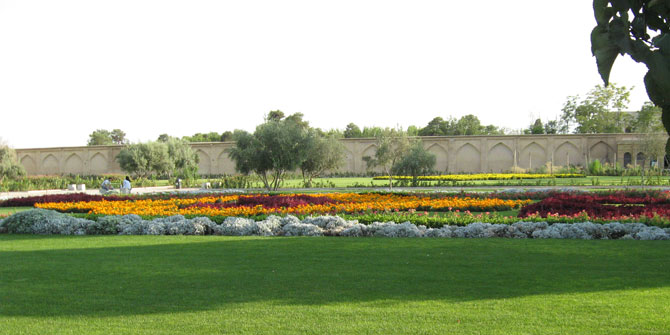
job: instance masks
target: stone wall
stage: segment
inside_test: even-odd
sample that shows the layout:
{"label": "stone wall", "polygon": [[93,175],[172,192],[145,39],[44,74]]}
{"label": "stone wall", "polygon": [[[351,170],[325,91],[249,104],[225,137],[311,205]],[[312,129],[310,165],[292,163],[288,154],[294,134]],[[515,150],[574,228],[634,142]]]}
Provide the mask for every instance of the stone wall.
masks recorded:
{"label": "stone wall", "polygon": [[[641,152],[643,135],[637,134],[590,134],[588,135],[527,135],[422,137],[424,146],[437,157],[435,170],[446,173],[503,172],[511,170],[515,167],[532,170],[544,165],[554,166],[583,165],[596,159],[610,163],[614,162],[636,164]],[[111,173],[118,174],[123,173],[115,159],[122,147],[115,146],[91,146],[52,148],[16,149],[19,158],[29,175],[69,174],[94,175]],[[193,143],[192,147],[200,157],[200,175],[234,174],[234,164],[228,157],[226,150],[235,144],[232,142],[213,142],[209,143]],[[364,173],[367,167],[362,157],[374,155],[376,148],[374,139],[342,139],[345,148],[346,158],[340,172]]]}

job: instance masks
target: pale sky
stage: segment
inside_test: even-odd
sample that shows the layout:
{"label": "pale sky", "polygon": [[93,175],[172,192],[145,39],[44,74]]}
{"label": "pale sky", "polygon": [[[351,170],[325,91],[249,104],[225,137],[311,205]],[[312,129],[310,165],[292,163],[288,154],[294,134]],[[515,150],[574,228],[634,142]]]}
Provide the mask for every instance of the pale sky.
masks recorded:
{"label": "pale sky", "polygon": [[[590,48],[589,36],[594,22],[591,1],[577,0],[553,1],[522,0],[512,1],[366,1],[292,1],[200,1],[0,0],[0,137],[16,148],[71,146],[85,145],[92,130],[122,128],[132,142],[154,140],[164,132],[176,137],[202,132],[242,129],[252,131],[270,110],[280,109],[286,114],[302,112],[313,127],[343,129],[351,121],[360,126],[425,126],[432,118],[476,114],[483,123],[515,129],[527,127],[534,118],[556,119],[568,95],[583,95],[601,81]],[[635,86],[629,110],[635,110],[648,100],[642,79],[647,68],[621,56],[614,65],[610,81],[625,86]]]}

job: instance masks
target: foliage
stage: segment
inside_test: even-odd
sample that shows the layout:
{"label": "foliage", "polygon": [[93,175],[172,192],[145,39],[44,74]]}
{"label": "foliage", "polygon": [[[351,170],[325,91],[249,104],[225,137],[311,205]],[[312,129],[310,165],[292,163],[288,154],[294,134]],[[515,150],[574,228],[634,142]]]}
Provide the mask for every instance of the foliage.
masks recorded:
{"label": "foliage", "polygon": [[97,145],[111,145],[115,144],[120,145],[126,144],[128,142],[126,138],[126,133],[119,129],[113,129],[111,132],[107,130],[102,129],[98,129],[93,132],[89,135],[89,139],[87,143],[88,146]]}
{"label": "foliage", "polygon": [[436,117],[428,123],[426,127],[419,129],[418,134],[420,136],[444,136],[467,135],[495,135],[504,134],[504,131],[493,125],[483,126],[478,118],[478,117],[472,114],[468,114],[457,120],[452,117],[446,120],[440,117]]}
{"label": "foliage", "polygon": [[253,172],[257,174],[267,190],[275,190],[279,187],[286,173],[297,169],[308,157],[310,145],[315,132],[311,132],[307,122],[302,120],[302,114],[298,113],[285,118],[280,111],[273,111],[268,116],[265,122],[257,127],[253,134],[242,131],[236,131],[234,137],[237,145],[229,150],[229,157],[234,161],[237,171],[246,174]]}
{"label": "foliage", "polygon": [[343,133],[345,138],[358,138],[362,137],[362,132],[359,127],[355,124],[353,123],[349,123]]}
{"label": "foliage", "polygon": [[300,166],[305,187],[312,187],[312,180],[327,170],[335,170],[341,166],[345,157],[344,148],[343,144],[336,138],[332,136],[327,137],[323,137],[316,134],[312,133],[306,145],[308,145],[306,157]]}
{"label": "foliage", "polygon": [[392,169],[394,174],[412,176],[412,186],[417,186],[418,177],[430,173],[434,168],[436,161],[436,156],[424,148],[422,141],[418,140],[412,143],[406,154],[394,165]]}
{"label": "foliage", "polygon": [[566,133],[574,129],[574,133],[622,133],[626,131],[626,127],[632,123],[632,116],[623,112],[627,107],[631,89],[613,84],[607,86],[597,85],[583,98],[578,95],[568,97],[562,109],[562,113],[560,121],[560,132]]}
{"label": "foliage", "polygon": [[597,159],[593,161],[588,165],[589,174],[599,176],[604,174],[604,170],[602,166],[602,165],[598,159]]}
{"label": "foliage", "polygon": [[193,150],[189,144],[185,141],[175,139],[171,139],[166,142],[168,155],[173,164],[170,164],[171,169],[168,175],[188,180],[194,180],[199,176],[197,175],[199,166],[199,157]]}
{"label": "foliage", "polygon": [[435,228],[428,228],[424,225],[418,226],[408,221],[399,224],[392,221],[375,221],[367,225],[354,221],[349,221],[337,216],[306,217],[301,220],[294,216],[279,217],[270,216],[259,222],[253,219],[229,217],[219,224],[205,217],[186,218],[180,215],[146,220],[136,215],[114,216],[101,217],[94,221],[45,210],[35,209],[14,214],[0,222],[0,231],[15,234],[50,234],[73,235],[117,234],[122,235],[181,235],[286,236],[316,236],[329,235],[333,236],[420,237],[463,238],[559,238],[582,239],[615,239],[619,238],[653,240],[670,240],[670,231],[640,223],[630,224],[613,223],[603,224],[596,224],[589,222],[578,222],[571,224],[558,223],[550,225],[546,222],[514,222],[510,224],[496,224],[477,222],[461,225],[435,225]]}
{"label": "foliage", "polygon": [[116,159],[123,170],[136,176],[145,178],[154,175],[168,175],[174,168],[174,163],[169,154],[167,144],[162,142],[148,142],[146,143],[139,143],[127,145],[121,150]]}
{"label": "foliage", "polygon": [[531,124],[528,128],[524,130],[524,134],[543,134],[545,133],[545,129],[543,124],[540,118],[537,118],[534,123]]}
{"label": "foliage", "polygon": [[15,150],[4,144],[0,142],[0,185],[1,187],[5,179],[14,179],[25,175],[26,174],[25,170],[18,160]]}
{"label": "foliage", "polygon": [[[615,60],[619,54],[627,54],[637,62],[643,63],[647,66],[648,71],[644,78],[647,93],[651,101],[662,109],[662,118],[665,129],[670,133],[670,23],[670,7],[666,1],[650,0],[594,0],[593,5],[597,26],[592,30],[591,37],[592,51],[596,59],[598,70],[605,84],[609,83],[610,73]],[[670,138],[666,144],[666,153],[670,153]],[[656,36],[651,37],[650,31]],[[628,14],[632,12],[632,17]]]}
{"label": "foliage", "polygon": [[376,151],[374,157],[366,156],[362,159],[366,162],[368,170],[376,167],[381,168],[384,173],[389,177],[389,188],[393,187],[392,169],[406,154],[408,152],[410,145],[409,139],[405,133],[399,129],[386,129],[376,137]]}

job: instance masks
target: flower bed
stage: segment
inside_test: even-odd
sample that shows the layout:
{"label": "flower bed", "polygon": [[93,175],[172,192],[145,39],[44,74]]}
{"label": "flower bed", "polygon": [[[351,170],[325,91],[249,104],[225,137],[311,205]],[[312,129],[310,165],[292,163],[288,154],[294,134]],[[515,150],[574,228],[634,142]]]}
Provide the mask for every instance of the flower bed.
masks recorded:
{"label": "flower bed", "polygon": [[589,217],[610,220],[645,217],[650,218],[658,217],[670,220],[670,199],[666,196],[633,196],[622,193],[606,194],[566,194],[557,194],[546,198],[536,203],[526,205],[519,211],[519,217],[523,218],[533,215],[542,217],[559,216],[570,216],[585,215]]}
{"label": "flower bed", "polygon": [[151,199],[112,201],[103,200],[99,201],[64,202],[54,203],[39,203],[34,206],[40,208],[68,212],[113,215],[135,214],[145,216],[194,215],[213,216],[229,216],[284,215],[288,214],[297,215],[350,213],[372,211],[405,211],[409,210],[434,211],[468,210],[473,211],[497,211],[518,208],[531,200],[510,200],[446,196],[436,197],[413,195],[367,193],[363,194],[349,193],[328,193],[326,194],[245,195],[232,195],[204,196],[191,198]]}
{"label": "flower bed", "polygon": [[355,220],[346,220],[337,216],[307,217],[301,220],[294,216],[289,215],[284,217],[270,216],[264,220],[258,221],[252,219],[228,217],[220,225],[206,217],[199,217],[188,219],[181,215],[145,220],[136,215],[112,216],[101,217],[96,221],[79,218],[49,210],[36,209],[15,214],[0,222],[0,233],[29,234],[51,234],[74,235],[102,234],[143,235],[226,235],[245,236],[249,235],[264,236],[316,236],[329,235],[333,236],[386,237],[394,237],[489,238],[493,237],[514,238],[624,239],[659,240],[670,240],[670,228],[651,227],[640,223],[622,223],[616,222],[604,224],[585,222],[570,224],[555,224],[551,225],[546,222],[518,222],[508,225],[476,222],[463,227],[455,226],[446,226],[439,228],[429,228],[411,223],[377,222],[368,225],[362,224]]}
{"label": "flower bed", "polygon": [[[496,174],[456,174],[446,175],[424,176],[419,176],[418,181],[465,181],[488,180],[507,180],[530,179],[540,179],[563,178],[581,178],[586,176],[582,174],[511,174],[513,173],[503,174],[500,173]],[[393,179],[398,180],[411,180],[414,178],[410,176],[393,176]],[[390,176],[377,176],[372,179],[379,180],[388,180]]]}

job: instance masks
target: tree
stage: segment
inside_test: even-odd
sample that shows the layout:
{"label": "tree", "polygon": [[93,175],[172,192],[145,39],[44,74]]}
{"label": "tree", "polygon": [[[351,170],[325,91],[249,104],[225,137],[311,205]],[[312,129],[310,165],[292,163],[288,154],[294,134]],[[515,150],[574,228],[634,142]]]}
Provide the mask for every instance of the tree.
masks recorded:
{"label": "tree", "polygon": [[87,143],[87,145],[91,146],[96,145],[112,145],[114,142],[111,136],[111,133],[107,130],[102,129],[98,129],[93,132],[89,135],[89,139]]}
{"label": "tree", "polygon": [[147,142],[127,145],[121,150],[116,159],[123,170],[137,177],[148,177],[152,175],[169,175],[174,169],[174,163],[170,157],[167,144],[162,142]]}
{"label": "tree", "polygon": [[166,142],[168,155],[171,161],[169,175],[169,177],[173,176],[185,179],[197,179],[197,175],[199,167],[199,156],[195,153],[190,145],[185,141],[173,138]]}
{"label": "tree", "polygon": [[[651,101],[662,109],[662,119],[665,130],[670,134],[670,5],[668,1],[650,0],[594,0],[593,7],[597,25],[591,32],[592,53],[596,58],[597,68],[605,84],[609,85],[609,76],[615,60],[619,54],[627,54],[635,61],[647,65],[648,71],[644,77],[646,90]],[[666,153],[670,153],[670,137],[665,146]],[[652,39],[649,30],[656,34]]]}
{"label": "tree", "polygon": [[388,175],[389,179],[389,188],[392,188],[393,177],[392,170],[393,166],[406,154],[410,146],[409,139],[404,131],[397,129],[389,129],[387,128],[376,136],[376,142],[377,150],[374,157],[366,156],[362,158],[366,162],[368,169],[378,167],[382,169],[384,173]]}
{"label": "tree", "polygon": [[625,132],[626,126],[632,121],[630,115],[622,111],[627,108],[631,89],[611,83],[609,86],[596,85],[583,99],[579,95],[568,97],[562,109],[561,122],[561,132],[566,133],[572,130],[575,124],[574,133],[620,133]]}
{"label": "tree", "polygon": [[340,167],[344,158],[344,147],[340,141],[334,136],[324,137],[320,135],[311,135],[309,143],[309,149],[306,158],[300,166],[305,187],[311,187],[313,178],[318,176],[327,170],[333,170]]}
{"label": "tree", "polygon": [[447,135],[448,130],[449,126],[448,121],[446,121],[440,117],[436,117],[430,121],[425,127],[419,130],[419,136],[442,136]]}
{"label": "tree", "polygon": [[406,176],[412,176],[412,186],[417,186],[418,182],[418,176],[425,175],[432,171],[436,162],[436,156],[425,149],[423,145],[422,141],[418,140],[413,142],[407,152],[394,166],[392,170],[394,174]]}
{"label": "tree", "polygon": [[632,132],[639,133],[654,133],[663,132],[664,128],[662,122],[662,109],[654,105],[650,102],[645,102],[642,107],[640,111],[638,112],[632,128]]}
{"label": "tree", "polygon": [[111,139],[114,144],[122,145],[127,143],[128,142],[126,138],[126,133],[119,129],[113,129],[110,134]]}
{"label": "tree", "polygon": [[236,145],[229,150],[229,157],[235,162],[236,170],[246,174],[253,172],[257,174],[268,190],[275,190],[280,186],[286,172],[295,170],[306,160],[309,149],[310,133],[308,123],[302,120],[302,114],[294,114],[285,119],[279,118],[279,111],[272,111],[264,123],[258,126],[253,134],[243,131],[236,131],[234,135]]}
{"label": "tree", "polygon": [[557,120],[549,120],[551,121],[547,121],[544,125],[544,133],[547,134],[557,134],[559,131],[559,124]]}
{"label": "tree", "polygon": [[111,132],[107,130],[102,129],[98,129],[93,132],[89,135],[89,139],[87,143],[88,146],[97,145],[111,145],[116,144],[120,145],[127,144],[126,133],[119,129],[113,129]]}
{"label": "tree", "polygon": [[484,133],[485,127],[481,125],[481,123],[477,116],[472,114],[468,114],[460,118],[455,125],[455,135],[480,135]]}
{"label": "tree", "polygon": [[22,176],[26,174],[24,167],[18,162],[17,156],[15,150],[11,148],[4,143],[0,142],[0,186],[5,179],[13,179]]}
{"label": "tree", "polygon": [[157,139],[158,142],[166,142],[172,138],[172,137],[165,133],[160,135],[159,136]]}
{"label": "tree", "polygon": [[540,118],[537,118],[534,123],[531,124],[528,128],[524,130],[524,134],[544,134],[545,130],[544,126]]}

